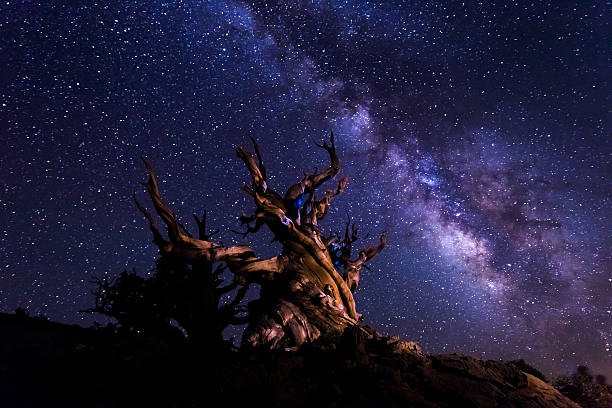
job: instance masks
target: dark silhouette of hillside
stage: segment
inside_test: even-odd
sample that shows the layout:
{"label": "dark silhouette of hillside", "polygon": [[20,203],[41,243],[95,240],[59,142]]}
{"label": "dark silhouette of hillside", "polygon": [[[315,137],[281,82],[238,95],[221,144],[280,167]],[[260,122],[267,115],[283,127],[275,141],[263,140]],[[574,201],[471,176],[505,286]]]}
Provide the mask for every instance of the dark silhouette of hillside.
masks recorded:
{"label": "dark silhouette of hillside", "polygon": [[131,407],[142,406],[165,407],[250,406],[289,407],[556,407],[579,407],[548,384],[521,369],[521,364],[498,361],[485,361],[455,354],[429,356],[422,353],[416,344],[382,336],[366,326],[351,326],[338,338],[323,338],[296,351],[235,351],[221,345],[213,349],[198,348],[187,342],[117,333],[110,329],[89,329],[55,323],[22,315],[0,314],[0,407]]}

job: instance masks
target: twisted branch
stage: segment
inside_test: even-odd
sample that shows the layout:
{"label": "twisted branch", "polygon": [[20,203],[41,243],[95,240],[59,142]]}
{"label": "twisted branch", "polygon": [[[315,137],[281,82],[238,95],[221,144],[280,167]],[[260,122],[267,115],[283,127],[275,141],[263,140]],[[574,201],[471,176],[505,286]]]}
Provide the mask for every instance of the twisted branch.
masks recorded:
{"label": "twisted branch", "polygon": [[315,143],[315,145],[327,151],[330,157],[330,166],[323,171],[319,172],[316,171],[312,174],[305,174],[303,179],[289,188],[285,196],[285,200],[296,200],[302,193],[310,194],[323,183],[337,175],[340,169],[340,162],[336,152],[334,133],[331,131],[330,138],[330,144],[329,146],[325,140],[322,144]]}
{"label": "twisted branch", "polygon": [[[252,256],[254,252],[247,246],[235,246],[227,247],[200,239],[196,239],[185,233],[183,228],[172,210],[162,197],[154,170],[149,162],[143,158],[143,161],[148,174],[148,179],[146,183],[142,183],[146,188],[153,203],[155,209],[157,213],[167,226],[169,241],[162,242],[157,236],[156,239],[160,245],[160,250],[165,254],[170,254],[191,262],[202,259],[210,262],[221,261],[239,257]],[[136,201],[139,207],[151,225],[152,216]],[[153,233],[157,233],[152,229]]]}
{"label": "twisted branch", "polygon": [[346,261],[343,276],[344,279],[353,294],[355,292],[358,286],[362,267],[365,267],[365,263],[380,253],[387,243],[387,235],[385,231],[380,236],[378,244],[367,247],[359,252],[359,257],[354,260],[350,260]]}

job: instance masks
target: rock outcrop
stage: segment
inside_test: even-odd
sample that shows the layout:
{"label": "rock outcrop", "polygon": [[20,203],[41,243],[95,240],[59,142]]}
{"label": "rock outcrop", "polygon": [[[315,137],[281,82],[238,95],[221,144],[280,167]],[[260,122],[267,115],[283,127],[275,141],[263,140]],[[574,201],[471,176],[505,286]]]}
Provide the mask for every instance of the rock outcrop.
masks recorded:
{"label": "rock outcrop", "polygon": [[369,407],[373,406],[398,407],[475,407],[580,408],[577,404],[565,397],[549,384],[521,370],[513,363],[493,360],[486,361],[456,354],[426,356],[416,343],[403,341],[396,337],[385,337],[366,327],[349,327],[336,345],[316,345],[295,353],[273,354],[262,354],[241,362],[239,369],[235,371],[235,385],[239,395],[247,395],[273,406],[306,406]]}

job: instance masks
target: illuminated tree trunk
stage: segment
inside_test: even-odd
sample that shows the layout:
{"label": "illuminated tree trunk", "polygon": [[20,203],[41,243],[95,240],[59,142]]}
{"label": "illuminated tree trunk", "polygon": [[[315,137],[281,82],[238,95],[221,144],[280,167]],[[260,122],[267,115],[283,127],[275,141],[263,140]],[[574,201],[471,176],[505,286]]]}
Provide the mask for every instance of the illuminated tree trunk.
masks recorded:
{"label": "illuminated tree trunk", "polygon": [[382,235],[378,243],[359,252],[358,256],[351,260],[351,245],[357,238],[357,229],[347,224],[344,238],[332,234],[324,236],[317,224],[327,215],[332,199],[342,193],[347,185],[347,177],[339,180],[334,190],[328,190],[319,198],[315,190],[340,172],[340,162],[336,153],[333,133],[329,141],[317,146],[327,151],[331,164],[323,171],[305,175],[299,182],[289,187],[283,197],[268,184],[262,157],[257,144],[253,141],[256,158],[250,152],[237,148],[237,155],[245,163],[253,183],[243,188],[253,199],[256,208],[252,216],[243,215],[239,219],[247,228],[243,235],[256,232],[265,224],[272,232],[276,240],[282,244],[282,254],[269,259],[258,259],[251,249],[245,246],[226,247],[212,242],[210,236],[202,235],[197,239],[188,234],[167,204],[162,200],[154,172],[147,162],[149,180],[145,185],[153,202],[156,211],[166,224],[169,239],[165,240],[155,225],[150,214],[139,205],[149,222],[154,235],[154,240],[163,254],[178,257],[189,262],[223,262],[235,277],[235,286],[240,286],[238,300],[233,302],[226,318],[239,320],[233,313],[250,283],[261,284],[260,298],[248,305],[248,325],[243,336],[243,346],[271,349],[296,348],[319,337],[322,333],[343,331],[347,326],[356,324],[360,316],[356,310],[353,295],[358,285],[360,272],[365,263],[380,252],[386,243],[386,234]]}

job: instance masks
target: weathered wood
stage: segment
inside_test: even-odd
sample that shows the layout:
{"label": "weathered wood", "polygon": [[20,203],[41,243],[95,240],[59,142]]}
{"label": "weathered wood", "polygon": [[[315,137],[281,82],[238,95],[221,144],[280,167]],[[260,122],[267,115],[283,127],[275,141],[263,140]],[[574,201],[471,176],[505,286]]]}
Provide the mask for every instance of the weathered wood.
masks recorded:
{"label": "weathered wood", "polygon": [[387,237],[385,232],[380,236],[379,243],[376,245],[370,246],[360,251],[357,259],[353,260],[349,260],[345,263],[343,276],[345,281],[353,293],[355,292],[358,286],[360,277],[360,273],[365,263],[381,252],[387,242]]}
{"label": "weathered wood", "polygon": [[[165,244],[160,247],[162,253],[175,256],[188,261],[195,261],[204,259],[209,262],[222,261],[243,256],[250,256],[254,254],[249,246],[235,246],[227,247],[201,239],[194,238],[183,232],[184,229],[179,222],[176,216],[168,204],[162,198],[156,175],[150,163],[145,159],[143,159],[148,175],[148,180],[144,184],[148,192],[157,213],[167,226],[169,241],[165,241]],[[151,218],[145,210],[144,212],[151,223]]]}
{"label": "weathered wood", "polygon": [[[326,169],[307,174],[297,183],[289,187],[284,197],[269,185],[260,148],[252,138],[255,154],[238,147],[235,152],[245,165],[251,178],[251,184],[243,187],[255,204],[255,213],[249,216],[243,214],[238,220],[248,229],[240,235],[255,233],[265,224],[282,246],[282,253],[269,259],[259,259],[249,246],[225,246],[210,240],[219,230],[208,233],[206,226],[206,211],[201,218],[194,216],[198,229],[198,239],[191,235],[181,224],[170,206],[163,200],[154,170],[148,161],[144,160],[149,179],[144,183],[155,210],[166,226],[168,239],[163,237],[152,215],[135,199],[136,204],[147,220],[162,255],[190,263],[202,294],[197,301],[199,325],[189,320],[189,329],[203,337],[207,325],[218,334],[228,324],[249,322],[243,337],[243,347],[295,348],[314,340],[326,332],[339,332],[348,326],[356,324],[360,316],[356,310],[353,294],[358,285],[360,271],[365,263],[380,252],[386,243],[386,234],[381,236],[379,244],[360,251],[358,259],[350,260],[350,249],[357,232],[355,225],[350,235],[348,224],[343,242],[332,234],[328,237],[322,236],[318,224],[329,212],[331,202],[346,189],[348,177],[340,179],[335,190],[326,190],[322,198],[316,199],[316,189],[340,173],[340,161],[336,152],[335,139],[332,133],[328,145],[327,140],[317,146],[327,151],[331,163]],[[260,298],[249,303],[246,319],[241,305],[250,283],[261,284]],[[214,262],[221,262],[234,276],[234,282],[220,287],[223,268],[212,269]],[[237,289],[234,300],[219,306],[219,298]]]}
{"label": "weathered wood", "polygon": [[[339,173],[340,161],[336,153],[335,139],[332,133],[329,144],[324,142],[318,146],[328,152],[331,164],[323,171],[305,175],[299,182],[289,187],[282,201],[276,191],[269,185],[251,153],[237,148],[238,157],[245,163],[253,183],[246,190],[253,198],[257,212],[251,217],[242,216],[241,220],[247,226],[247,233],[255,231],[266,224],[283,247],[282,258],[260,261],[236,270],[240,274],[251,272],[255,279],[263,279],[261,297],[250,309],[251,319],[243,337],[243,345],[268,348],[295,347],[313,340],[325,331],[341,331],[346,327],[356,323],[359,317],[355,307],[353,292],[357,285],[361,268],[365,262],[377,254],[385,246],[382,242],[373,250],[367,247],[356,260],[345,259],[343,263],[334,264],[328,247],[330,241],[320,233],[318,223],[328,213],[332,200],[343,192],[347,185],[348,177],[341,178],[335,190],[327,190],[321,199],[315,199],[316,189]],[[347,268],[350,262],[349,279],[342,276],[335,266]],[[257,156],[261,162],[261,155],[255,142]],[[249,223],[255,221],[255,227],[250,227]]]}

